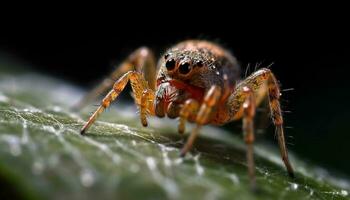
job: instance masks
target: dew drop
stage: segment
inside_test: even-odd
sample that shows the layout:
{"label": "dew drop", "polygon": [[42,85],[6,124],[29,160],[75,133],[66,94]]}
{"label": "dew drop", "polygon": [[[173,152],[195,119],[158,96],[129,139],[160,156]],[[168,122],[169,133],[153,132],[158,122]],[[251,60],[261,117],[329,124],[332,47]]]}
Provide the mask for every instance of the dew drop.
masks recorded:
{"label": "dew drop", "polygon": [[173,162],[175,165],[179,165],[179,164],[183,163],[183,158],[178,158],[173,161]]}
{"label": "dew drop", "polygon": [[108,146],[104,144],[101,144],[100,147],[101,151],[106,151],[108,148]]}
{"label": "dew drop", "polygon": [[51,109],[55,112],[61,112],[62,110],[62,108],[58,106],[55,106]]}
{"label": "dew drop", "polygon": [[313,196],[314,192],[314,190],[310,189],[310,191],[309,195],[312,196]]}
{"label": "dew drop", "polygon": [[94,174],[89,170],[83,170],[81,173],[80,178],[81,184],[85,187],[90,187],[94,184],[95,180]]}
{"label": "dew drop", "polygon": [[164,165],[168,167],[171,166],[171,160],[167,157],[165,157],[164,160]]}
{"label": "dew drop", "polygon": [[229,177],[231,181],[235,184],[239,184],[239,179],[237,175],[235,174],[230,174]]}
{"label": "dew drop", "polygon": [[291,189],[293,190],[297,190],[298,188],[298,184],[294,183],[291,184]]}
{"label": "dew drop", "polygon": [[7,97],[1,93],[0,94],[0,102],[8,102],[8,97]]}
{"label": "dew drop", "polygon": [[150,170],[155,170],[156,166],[156,162],[154,158],[150,157],[147,157],[146,160],[146,162]]}
{"label": "dew drop", "polygon": [[204,169],[200,164],[199,159],[200,155],[198,153],[198,155],[194,157],[196,171],[199,176],[203,175],[204,173]]}
{"label": "dew drop", "polygon": [[132,140],[132,145],[134,146],[138,145],[137,144],[135,140]]}
{"label": "dew drop", "polygon": [[340,194],[344,197],[348,196],[348,192],[345,190],[341,190]]}

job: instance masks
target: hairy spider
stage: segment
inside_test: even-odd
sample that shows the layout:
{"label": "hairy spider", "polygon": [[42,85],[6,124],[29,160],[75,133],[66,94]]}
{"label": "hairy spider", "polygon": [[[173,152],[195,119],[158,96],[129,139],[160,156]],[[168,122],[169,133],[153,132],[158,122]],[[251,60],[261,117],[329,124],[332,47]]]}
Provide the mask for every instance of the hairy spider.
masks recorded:
{"label": "hairy spider", "polygon": [[155,57],[151,50],[144,47],[135,51],[102,83],[83,98],[77,107],[81,108],[101,93],[112,87],[111,91],[106,95],[101,104],[81,130],[82,135],[98,117],[123,90],[130,80],[135,101],[140,110],[140,118],[143,126],[147,126],[147,115],[162,117],[166,115],[170,118],[180,118],[178,130],[181,134],[185,132],[185,124],[187,120],[196,124],[181,152],[182,157],[190,150],[202,126],[207,124],[222,125],[242,118],[244,139],[247,146],[247,157],[248,169],[251,185],[255,188],[255,175],[253,153],[254,130],[253,123],[256,107],[267,95],[272,119],[276,128],[281,156],[289,174],[293,178],[293,170],[288,157],[283,128],[283,120],[279,101],[280,91],[278,83],[273,73],[267,68],[260,69],[243,80],[240,80],[240,68],[235,57],[226,50],[214,43],[200,40],[190,40],[179,43],[168,50],[161,58],[156,69]]}

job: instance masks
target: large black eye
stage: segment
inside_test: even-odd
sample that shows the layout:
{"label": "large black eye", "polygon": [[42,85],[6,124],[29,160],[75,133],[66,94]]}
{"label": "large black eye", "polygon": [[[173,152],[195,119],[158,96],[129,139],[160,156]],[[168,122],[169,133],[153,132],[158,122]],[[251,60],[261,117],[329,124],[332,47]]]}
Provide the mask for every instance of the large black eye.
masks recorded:
{"label": "large black eye", "polygon": [[166,61],[165,67],[166,65],[167,70],[169,70],[169,71],[174,69],[175,67],[176,62],[175,61],[174,59],[169,59],[171,60]]}
{"label": "large black eye", "polygon": [[187,62],[183,63],[181,63],[179,67],[179,72],[182,74],[186,74],[190,72],[191,71],[191,67],[189,63]]}

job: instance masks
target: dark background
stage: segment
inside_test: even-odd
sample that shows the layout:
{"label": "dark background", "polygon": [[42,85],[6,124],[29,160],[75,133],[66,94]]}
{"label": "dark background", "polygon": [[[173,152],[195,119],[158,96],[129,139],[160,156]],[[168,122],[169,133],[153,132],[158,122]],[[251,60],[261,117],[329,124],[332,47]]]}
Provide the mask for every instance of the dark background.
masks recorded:
{"label": "dark background", "polygon": [[[287,129],[289,147],[295,153],[306,160],[310,160],[322,166],[350,175],[349,147],[350,141],[349,117],[350,111],[348,103],[349,99],[349,88],[348,73],[350,49],[348,35],[346,31],[346,24],[337,25],[323,20],[316,21],[312,20],[306,21],[302,20],[295,21],[291,20],[273,23],[265,22],[237,24],[235,20],[220,23],[213,21],[197,24],[193,21],[189,26],[181,26],[188,21],[180,21],[163,23],[158,22],[155,26],[127,28],[117,22],[110,26],[83,29],[55,27],[47,28],[27,27],[21,30],[2,35],[0,39],[0,51],[31,66],[36,70],[74,83],[88,89],[110,72],[114,66],[136,48],[145,45],[153,48],[158,56],[168,47],[182,40],[192,38],[206,39],[218,42],[233,52],[241,63],[244,72],[248,63],[254,65],[261,62],[261,66],[266,66],[274,62],[272,69],[281,83],[283,89],[293,88],[295,90],[283,93],[283,108],[292,113],[285,113],[286,126],[294,128]],[[265,134],[268,140],[273,140],[273,130]]]}

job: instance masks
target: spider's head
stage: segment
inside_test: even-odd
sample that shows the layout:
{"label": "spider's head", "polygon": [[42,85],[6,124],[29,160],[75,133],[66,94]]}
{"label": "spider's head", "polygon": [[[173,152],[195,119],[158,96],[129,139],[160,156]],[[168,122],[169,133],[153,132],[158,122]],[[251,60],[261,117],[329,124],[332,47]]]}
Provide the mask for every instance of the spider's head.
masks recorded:
{"label": "spider's head", "polygon": [[196,74],[200,73],[200,72],[203,67],[205,62],[202,58],[191,51],[183,51],[179,52],[175,51],[171,51],[166,53],[163,57],[163,62],[161,62],[161,67],[164,74],[173,79],[181,80],[182,81],[187,81],[192,79]]}
{"label": "spider's head", "polygon": [[198,83],[198,84],[193,83],[193,81],[199,81],[202,76],[200,74],[205,73],[206,69],[207,60],[203,58],[203,57],[199,52],[193,51],[183,51],[171,50],[164,54],[164,55],[160,62],[160,68],[161,73],[169,79],[173,79],[185,82],[190,84],[194,84],[198,86],[202,86]]}
{"label": "spider's head", "polygon": [[[203,69],[204,63],[200,59],[195,59],[187,52],[183,51],[179,52],[175,51],[168,51],[161,59],[159,63],[160,68],[157,79],[157,86],[155,106],[156,116],[163,117],[166,113],[168,117],[173,118],[178,116],[182,104],[189,98],[197,100],[199,102],[201,102],[203,98],[205,89],[201,83],[197,82],[201,79],[196,76],[201,75],[201,69]],[[194,84],[196,82],[199,84]]]}

